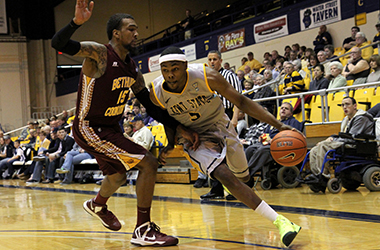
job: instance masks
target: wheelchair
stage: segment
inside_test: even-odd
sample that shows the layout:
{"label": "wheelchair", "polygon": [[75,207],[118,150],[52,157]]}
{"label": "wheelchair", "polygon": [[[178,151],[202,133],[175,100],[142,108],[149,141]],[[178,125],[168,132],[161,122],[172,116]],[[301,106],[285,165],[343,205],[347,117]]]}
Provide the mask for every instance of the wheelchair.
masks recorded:
{"label": "wheelchair", "polygon": [[252,177],[256,177],[254,185],[255,187],[261,179],[260,185],[263,190],[268,190],[272,188],[276,187],[280,184],[284,188],[293,188],[298,187],[299,183],[296,179],[300,173],[300,164],[293,166],[283,166],[277,163],[273,160],[274,161],[262,167],[257,169],[253,169],[250,173]]}
{"label": "wheelchair", "polygon": [[[326,188],[333,194],[339,193],[343,187],[348,190],[356,190],[363,182],[365,187],[371,191],[380,191],[380,162],[378,156],[378,145],[375,140],[376,136],[359,135],[355,137],[354,142],[345,142],[340,148],[329,150],[325,155],[321,171],[317,179],[309,180],[305,177],[312,173],[308,170],[305,170],[305,166],[309,159],[309,151],[307,154],[301,167],[299,176],[296,178],[298,182],[307,184],[312,191],[316,193],[320,191],[325,192]],[[328,181],[322,176],[325,166],[330,167],[334,170],[334,177],[329,179]],[[339,133],[339,137],[352,139],[351,134]]]}

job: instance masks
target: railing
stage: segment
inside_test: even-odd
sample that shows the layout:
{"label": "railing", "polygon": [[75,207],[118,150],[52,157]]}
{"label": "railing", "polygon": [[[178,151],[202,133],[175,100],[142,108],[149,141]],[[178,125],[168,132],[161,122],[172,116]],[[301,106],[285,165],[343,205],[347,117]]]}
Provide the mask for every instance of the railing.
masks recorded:
{"label": "railing", "polygon": [[[324,89],[315,91],[311,91],[298,93],[293,94],[270,97],[258,99],[253,99],[253,101],[258,102],[266,101],[275,100],[279,102],[282,99],[292,98],[296,97],[301,98],[302,117],[305,122],[306,118],[305,109],[304,105],[305,103],[304,97],[311,94],[316,95],[321,95],[321,108],[322,124],[330,122],[329,117],[329,106],[327,97],[329,93],[344,91],[348,95],[350,90],[361,88],[366,88],[378,86],[380,85],[380,82],[373,82],[375,83],[370,83],[357,85],[347,86],[337,88],[329,89]],[[268,85],[268,83],[264,85]],[[263,85],[259,87],[263,87]],[[246,94],[247,92],[243,93]]]}
{"label": "railing", "polygon": [[[22,130],[27,127],[29,126],[27,125],[22,127],[3,133],[5,134],[3,135],[17,136],[16,133]],[[75,109],[75,107],[67,110],[68,112],[76,110]],[[47,118],[48,118],[52,117],[50,115],[49,117],[37,119],[35,120],[43,120]],[[57,116],[58,117],[62,116],[62,112],[59,113],[55,115]],[[52,107],[52,111],[53,110],[57,107]],[[41,113],[43,113],[42,111]]]}

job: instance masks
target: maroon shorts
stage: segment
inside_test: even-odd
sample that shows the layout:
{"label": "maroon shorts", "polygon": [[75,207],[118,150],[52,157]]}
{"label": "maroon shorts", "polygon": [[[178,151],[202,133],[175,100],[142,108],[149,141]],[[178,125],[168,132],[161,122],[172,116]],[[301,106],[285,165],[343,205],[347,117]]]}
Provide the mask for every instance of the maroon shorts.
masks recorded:
{"label": "maroon shorts", "polygon": [[121,131],[120,127],[90,127],[88,121],[80,121],[76,120],[72,128],[74,139],[80,147],[95,157],[101,170],[102,170],[104,175],[110,175],[116,173],[124,173],[128,170],[134,167],[144,158],[148,150],[124,137]]}

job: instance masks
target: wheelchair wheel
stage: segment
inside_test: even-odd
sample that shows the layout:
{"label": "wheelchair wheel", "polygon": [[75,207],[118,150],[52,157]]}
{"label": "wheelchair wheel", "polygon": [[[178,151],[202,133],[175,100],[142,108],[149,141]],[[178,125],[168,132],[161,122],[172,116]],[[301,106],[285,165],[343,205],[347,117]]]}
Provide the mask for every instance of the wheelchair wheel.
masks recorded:
{"label": "wheelchair wheel", "polygon": [[283,166],[278,170],[277,177],[278,182],[285,188],[295,188],[299,183],[296,179],[300,172],[299,173],[299,169],[295,166],[293,166],[287,167]]}
{"label": "wheelchair wheel", "polygon": [[269,190],[272,186],[272,184],[270,180],[268,179],[263,179],[260,184],[261,188],[264,190]]}
{"label": "wheelchair wheel", "polygon": [[327,187],[330,193],[336,194],[340,192],[342,188],[342,183],[336,178],[332,178],[328,181],[327,186]]}
{"label": "wheelchair wheel", "polygon": [[380,167],[369,167],[371,168],[367,169],[365,173],[364,172],[363,181],[364,183],[367,188],[368,189],[372,191],[380,191]]}

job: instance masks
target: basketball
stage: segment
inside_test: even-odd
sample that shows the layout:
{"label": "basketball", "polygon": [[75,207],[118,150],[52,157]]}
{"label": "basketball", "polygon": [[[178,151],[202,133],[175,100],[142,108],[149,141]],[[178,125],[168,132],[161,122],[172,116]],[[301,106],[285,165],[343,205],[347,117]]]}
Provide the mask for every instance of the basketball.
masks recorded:
{"label": "basketball", "polygon": [[307,146],[305,138],[298,132],[290,130],[286,130],[280,132],[272,139],[270,149],[271,154],[274,160],[281,165],[286,166],[292,166],[296,165],[302,161],[305,157],[307,153]]}

